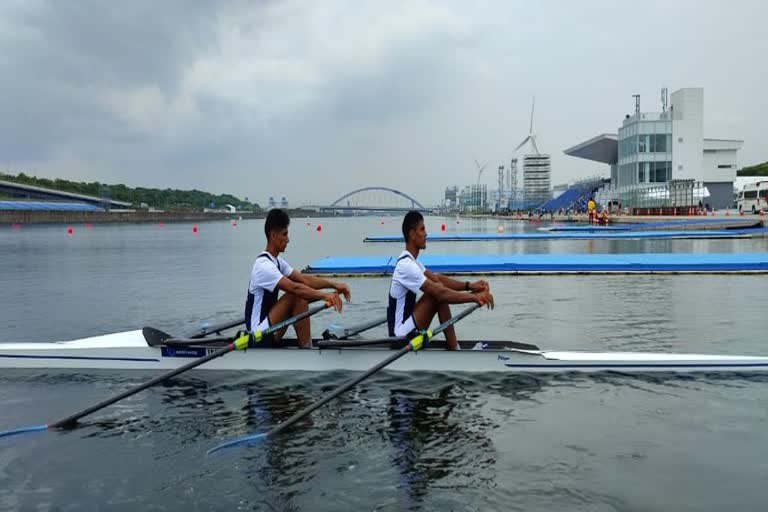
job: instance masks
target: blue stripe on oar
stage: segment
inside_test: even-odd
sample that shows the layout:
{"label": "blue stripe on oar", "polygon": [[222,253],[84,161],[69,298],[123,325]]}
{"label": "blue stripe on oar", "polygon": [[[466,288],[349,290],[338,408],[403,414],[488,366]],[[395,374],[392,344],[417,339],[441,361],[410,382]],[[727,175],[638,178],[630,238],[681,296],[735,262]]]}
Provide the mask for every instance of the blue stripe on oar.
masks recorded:
{"label": "blue stripe on oar", "polygon": [[48,425],[33,425],[35,426],[30,426],[13,429],[4,431],[0,431],[0,437],[6,437],[28,433],[34,432],[43,431],[48,429]]}
{"label": "blue stripe on oar", "polygon": [[221,450],[227,449],[235,446],[252,444],[261,441],[267,437],[269,433],[260,433],[256,434],[252,434],[244,436],[228,441],[208,450],[205,454],[210,455]]}

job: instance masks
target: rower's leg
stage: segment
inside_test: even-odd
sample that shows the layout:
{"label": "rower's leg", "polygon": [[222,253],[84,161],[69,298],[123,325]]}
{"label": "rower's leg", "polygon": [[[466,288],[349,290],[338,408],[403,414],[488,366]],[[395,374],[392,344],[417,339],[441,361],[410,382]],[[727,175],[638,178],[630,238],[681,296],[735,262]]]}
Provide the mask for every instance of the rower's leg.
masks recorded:
{"label": "rower's leg", "polygon": [[[458,342],[453,324],[443,331],[446,339],[449,350],[458,350]],[[441,324],[451,319],[452,315],[450,309],[449,304],[445,303],[439,305],[438,312],[438,317]]]}
{"label": "rower's leg", "polygon": [[[428,328],[432,320],[437,312],[441,324],[451,318],[451,312],[448,304],[442,304],[436,301],[437,300],[425,293],[421,297],[415,304],[413,315],[417,328],[422,329]],[[451,326],[443,331],[450,350],[455,350],[458,346],[454,328]]]}
{"label": "rower's leg", "polygon": [[[307,301],[289,293],[285,293],[270,310],[269,316],[271,325],[308,310],[308,305]],[[294,327],[299,345],[303,347],[308,347],[311,343],[310,321],[308,317],[295,323]],[[286,327],[273,334],[276,341],[280,341],[288,328]]]}

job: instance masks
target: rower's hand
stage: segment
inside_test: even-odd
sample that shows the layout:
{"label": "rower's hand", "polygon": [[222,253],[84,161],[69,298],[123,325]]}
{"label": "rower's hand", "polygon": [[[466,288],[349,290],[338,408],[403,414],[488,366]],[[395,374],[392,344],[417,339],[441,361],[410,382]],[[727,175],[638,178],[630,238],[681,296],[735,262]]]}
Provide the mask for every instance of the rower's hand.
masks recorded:
{"label": "rower's hand", "polygon": [[324,298],[326,304],[333,307],[336,311],[340,313],[342,312],[343,304],[340,297],[338,293],[328,293]]}
{"label": "rower's hand", "polygon": [[489,283],[486,281],[481,279],[470,283],[469,287],[470,291],[474,293],[489,292],[490,288]]}
{"label": "rower's hand", "polygon": [[346,302],[350,302],[351,300],[351,293],[350,289],[347,284],[343,283],[336,283],[334,287],[337,293],[343,294],[346,301]]}
{"label": "rower's hand", "polygon": [[481,305],[485,305],[490,309],[494,309],[494,299],[492,294],[488,291],[484,291],[474,295],[474,301]]}

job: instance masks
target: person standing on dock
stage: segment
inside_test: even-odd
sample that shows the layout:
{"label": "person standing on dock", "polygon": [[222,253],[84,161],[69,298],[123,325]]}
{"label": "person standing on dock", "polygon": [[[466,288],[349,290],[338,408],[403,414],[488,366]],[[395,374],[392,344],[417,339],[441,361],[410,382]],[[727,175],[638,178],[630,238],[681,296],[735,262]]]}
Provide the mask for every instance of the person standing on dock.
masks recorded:
{"label": "person standing on dock", "polygon": [[[342,303],[339,294],[343,295],[348,303],[351,298],[350,288],[344,283],[336,282],[297,272],[280,256],[286,249],[289,242],[288,229],[290,222],[288,214],[280,209],[271,209],[265,220],[264,230],[267,240],[266,249],[257,256],[253,265],[249,282],[245,310],[246,327],[249,332],[256,329],[263,330],[276,323],[307,310],[309,301],[323,300],[331,304],[338,312],[342,312]],[[310,319],[306,318],[294,324],[299,346],[308,349],[311,345]],[[269,342],[281,340],[286,330],[283,329],[263,339]],[[278,300],[278,294],[280,290],[286,292]],[[321,290],[324,289],[333,289],[332,294]]]}
{"label": "person standing on dock", "polygon": [[[494,300],[488,283],[483,280],[471,282],[460,281],[428,270],[418,259],[420,251],[426,249],[426,241],[427,235],[422,214],[417,211],[410,211],[405,215],[402,225],[402,230],[405,242],[405,250],[398,256],[389,290],[387,314],[389,336],[408,337],[423,329],[427,329],[437,313],[441,324],[451,318],[450,304],[476,302],[494,308]],[[444,331],[449,351],[460,349],[453,326]],[[417,301],[418,291],[424,292]]]}

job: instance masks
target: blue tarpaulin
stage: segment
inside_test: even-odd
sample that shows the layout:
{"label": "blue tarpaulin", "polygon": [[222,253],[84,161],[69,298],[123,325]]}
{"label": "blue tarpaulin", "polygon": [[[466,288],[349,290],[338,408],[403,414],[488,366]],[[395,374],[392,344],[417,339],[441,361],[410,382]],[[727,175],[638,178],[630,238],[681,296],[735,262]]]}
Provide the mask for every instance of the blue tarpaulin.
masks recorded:
{"label": "blue tarpaulin", "polygon": [[[424,254],[419,259],[428,269],[438,272],[479,274],[486,273],[597,273],[616,272],[620,273],[685,272],[768,272],[768,253],[764,252],[749,253],[643,253],[621,254],[516,254],[456,255]],[[325,257],[310,264],[305,271],[321,274],[374,274],[387,275],[392,273],[397,255],[377,256],[349,256]]]}

